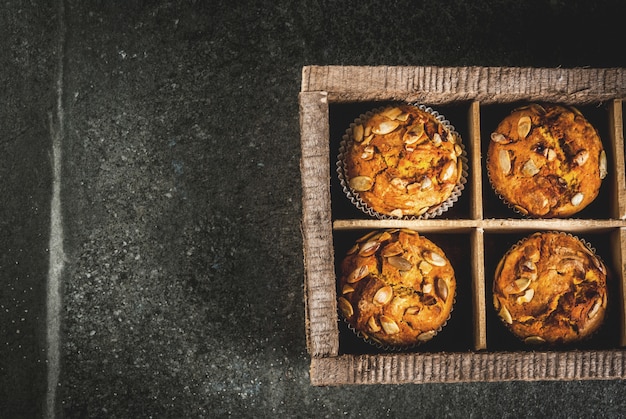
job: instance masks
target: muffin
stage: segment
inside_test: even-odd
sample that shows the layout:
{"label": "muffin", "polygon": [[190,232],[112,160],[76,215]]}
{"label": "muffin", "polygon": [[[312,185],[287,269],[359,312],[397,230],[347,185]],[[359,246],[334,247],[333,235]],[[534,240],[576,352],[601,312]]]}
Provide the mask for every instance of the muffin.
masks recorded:
{"label": "muffin", "polygon": [[593,334],[603,322],[605,316],[607,301],[606,267],[596,254],[580,240],[566,233],[552,232],[540,232],[527,237],[511,248],[501,260],[496,269],[493,286],[493,301],[494,307],[503,322],[513,334],[527,343],[565,344],[582,340]]}
{"label": "muffin", "polygon": [[508,204],[524,215],[543,218],[568,217],[580,211],[592,202],[598,195],[602,180],[607,174],[607,159],[601,140],[596,130],[577,109],[553,104],[532,104],[517,109],[502,120],[492,134],[488,149],[487,168],[490,181],[495,191]]}
{"label": "muffin", "polygon": [[340,266],[338,308],[351,329],[370,343],[390,349],[410,347],[431,340],[446,323],[452,310],[456,292],[456,282],[454,270],[441,248],[411,229],[392,230],[374,231],[362,237],[347,253]]}
{"label": "muffin", "polygon": [[429,217],[435,216],[448,209],[459,196],[465,182],[463,173],[467,166],[467,161],[460,136],[444,118],[429,108],[407,104],[397,104],[369,112],[357,119],[346,132],[341,146],[338,165],[339,178],[348,197],[363,211],[378,218]]}

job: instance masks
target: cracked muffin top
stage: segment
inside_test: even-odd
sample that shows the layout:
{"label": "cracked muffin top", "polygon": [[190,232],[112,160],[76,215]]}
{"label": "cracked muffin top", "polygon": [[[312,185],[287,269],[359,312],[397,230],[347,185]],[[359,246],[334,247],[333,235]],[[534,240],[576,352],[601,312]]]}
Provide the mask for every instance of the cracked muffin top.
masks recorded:
{"label": "cracked muffin top", "polygon": [[488,149],[487,166],[490,181],[495,191],[507,203],[523,214],[543,218],[568,217],[580,211],[592,202],[598,195],[602,180],[607,174],[606,155],[597,131],[576,108],[552,104],[533,104],[516,109],[503,119],[492,134]]}
{"label": "cracked muffin top", "polygon": [[348,188],[347,193],[360,199],[364,206],[380,214],[397,218],[409,216],[436,215],[436,211],[441,208],[443,203],[449,200],[456,188],[459,194],[463,180],[463,148],[460,137],[448,123],[444,124],[436,115],[420,107],[407,104],[400,104],[368,112],[354,123],[344,137],[345,149],[340,157],[342,183]]}
{"label": "cracked muffin top", "polygon": [[350,326],[367,341],[392,348],[409,347],[432,339],[449,319],[456,293],[456,282],[454,270],[443,251],[431,241],[411,229],[373,231],[359,239],[347,253],[341,264],[338,288],[338,306],[341,313]]}
{"label": "cracked muffin top", "polygon": [[494,307],[502,321],[517,337],[528,343],[546,343],[555,344],[575,342],[590,336],[603,323],[607,302],[606,267],[596,254],[580,240],[566,233],[554,232],[544,232],[531,235],[512,247],[502,259],[496,269],[493,286],[493,301]]}

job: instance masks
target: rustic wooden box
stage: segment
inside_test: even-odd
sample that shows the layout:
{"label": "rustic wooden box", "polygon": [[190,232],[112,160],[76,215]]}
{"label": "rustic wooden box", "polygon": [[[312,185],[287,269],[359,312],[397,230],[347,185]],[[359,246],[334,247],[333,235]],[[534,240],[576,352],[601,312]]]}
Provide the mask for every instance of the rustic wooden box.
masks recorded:
{"label": "rustic wooden box", "polygon": [[[624,160],[623,100],[626,96],[626,69],[572,69],[477,67],[387,67],[308,66],[303,68],[300,96],[301,164],[303,203],[302,229],[304,242],[306,331],[307,345],[311,358],[310,378],[313,385],[532,380],[626,379],[626,182]],[[469,175],[465,190],[452,210],[435,219],[406,221],[371,219],[352,207],[339,188],[335,168],[338,144],[346,128],[359,114],[383,103],[397,100],[419,102],[433,107],[449,119],[463,138],[469,161]],[[343,257],[347,244],[366,230],[397,227],[411,228],[437,240],[456,262],[458,287],[457,302],[450,322],[434,340],[407,353],[386,353],[356,339],[338,318],[336,303],[336,261]],[[595,202],[573,219],[529,219],[515,214],[499,202],[487,181],[483,159],[491,132],[499,120],[515,106],[530,101],[545,101],[578,106],[600,132],[609,159],[609,173]],[[519,343],[504,330],[491,307],[491,285],[493,270],[504,249],[532,232],[541,230],[567,231],[590,242],[611,269],[608,320],[594,339],[576,346],[546,350],[534,350]]]}

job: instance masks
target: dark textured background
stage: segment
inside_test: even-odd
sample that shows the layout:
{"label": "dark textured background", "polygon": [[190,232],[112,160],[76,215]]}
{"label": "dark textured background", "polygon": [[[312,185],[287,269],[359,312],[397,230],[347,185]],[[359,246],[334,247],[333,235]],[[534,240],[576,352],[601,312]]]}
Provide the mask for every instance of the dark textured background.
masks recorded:
{"label": "dark textured background", "polygon": [[59,53],[64,63],[62,98],[64,117],[62,183],[66,262],[63,278],[62,369],[57,409],[60,417],[402,417],[520,417],[625,416],[626,402],[624,382],[509,383],[439,384],[322,388],[310,387],[304,328],[302,242],[300,230],[299,125],[298,104],[302,65],[575,66],[626,66],[620,1],[398,1],[374,2],[294,1],[85,1],[71,0],[27,1],[7,0],[0,7],[0,174],[0,417],[40,417],[46,390],[45,301],[51,184],[51,124],[55,114]]}

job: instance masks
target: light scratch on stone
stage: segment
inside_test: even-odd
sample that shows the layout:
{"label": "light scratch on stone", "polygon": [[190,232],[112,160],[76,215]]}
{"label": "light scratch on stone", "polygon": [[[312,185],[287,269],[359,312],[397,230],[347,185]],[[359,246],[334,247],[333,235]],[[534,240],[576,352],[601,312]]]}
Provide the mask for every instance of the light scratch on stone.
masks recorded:
{"label": "light scratch on stone", "polygon": [[50,130],[52,138],[52,188],[49,247],[49,262],[47,296],[47,365],[48,369],[47,380],[46,417],[51,419],[56,417],[56,403],[60,372],[61,287],[60,286],[64,265],[65,258],[63,246],[63,230],[61,204],[61,154],[64,129],[63,89],[66,26],[65,19],[65,0],[58,0],[58,34],[56,82],[56,99],[55,114],[50,116]]}

